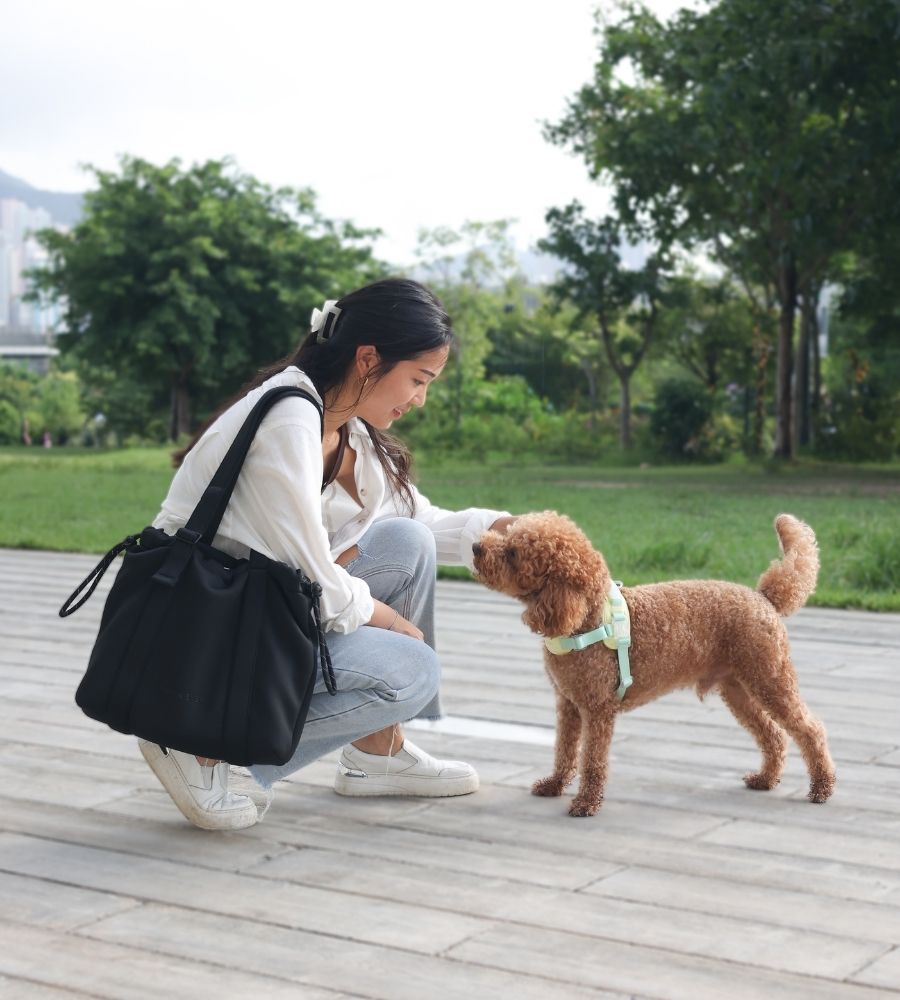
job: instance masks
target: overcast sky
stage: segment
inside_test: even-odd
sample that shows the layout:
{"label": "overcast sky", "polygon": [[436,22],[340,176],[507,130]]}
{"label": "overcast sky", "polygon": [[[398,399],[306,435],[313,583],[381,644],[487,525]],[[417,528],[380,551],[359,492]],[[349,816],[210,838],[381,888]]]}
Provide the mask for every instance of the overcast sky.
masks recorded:
{"label": "overcast sky", "polygon": [[[2,20],[4,43],[0,71],[0,168],[42,188],[81,191],[89,184],[78,164],[88,162],[109,169],[123,151],[160,163],[177,156],[187,163],[231,154],[242,168],[269,184],[313,187],[324,214],[385,230],[378,255],[400,265],[411,262],[418,228],[510,217],[518,219],[515,242],[522,251],[543,234],[545,210],[577,197],[597,213],[607,204],[605,193],[587,179],[584,163],[543,140],[540,122],[559,119],[568,97],[590,79],[597,43],[592,34],[595,0],[254,0],[177,0],[131,3],[119,0],[23,0],[5,3]],[[653,0],[647,5],[663,16],[686,4],[673,0]]]}

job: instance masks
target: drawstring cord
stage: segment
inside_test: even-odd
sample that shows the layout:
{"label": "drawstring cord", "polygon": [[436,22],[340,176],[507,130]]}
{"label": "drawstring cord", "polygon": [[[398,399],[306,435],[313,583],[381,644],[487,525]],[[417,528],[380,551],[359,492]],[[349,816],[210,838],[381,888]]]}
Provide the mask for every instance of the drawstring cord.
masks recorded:
{"label": "drawstring cord", "polygon": [[[112,562],[120,552],[137,542],[139,535],[130,535],[113,547],[100,561],[63,604],[59,611],[59,617],[67,617],[76,611],[91,597],[104,574]],[[75,599],[90,582],[90,589],[77,603],[70,607]]]}
{"label": "drawstring cord", "polygon": [[317,582],[311,582],[312,604],[312,614],[318,637],[320,662],[322,673],[328,692],[332,695],[338,693],[330,654],[322,625],[319,599],[322,593],[322,586]]}

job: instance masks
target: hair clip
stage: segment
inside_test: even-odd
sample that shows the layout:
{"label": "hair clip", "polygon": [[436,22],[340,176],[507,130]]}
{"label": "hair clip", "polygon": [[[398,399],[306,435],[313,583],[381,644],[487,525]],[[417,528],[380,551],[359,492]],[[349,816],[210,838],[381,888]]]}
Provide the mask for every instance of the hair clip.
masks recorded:
{"label": "hair clip", "polygon": [[327,300],[324,304],[323,309],[314,308],[311,313],[310,324],[310,331],[317,334],[316,343],[321,344],[329,340],[334,331],[342,310],[336,304],[337,300]]}

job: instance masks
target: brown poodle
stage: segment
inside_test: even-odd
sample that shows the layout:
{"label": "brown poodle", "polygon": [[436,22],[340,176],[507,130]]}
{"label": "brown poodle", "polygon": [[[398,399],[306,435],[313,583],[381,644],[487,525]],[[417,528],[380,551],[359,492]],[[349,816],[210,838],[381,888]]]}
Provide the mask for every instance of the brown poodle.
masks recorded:
{"label": "brown poodle", "polygon": [[[761,576],[756,591],[741,585],[711,580],[677,581],[621,589],[631,616],[630,659],[634,682],[621,700],[616,696],[620,681],[617,651],[601,642],[560,656],[544,649],[546,667],[557,697],[557,730],[554,772],[531,787],[534,795],[559,796],[575,776],[580,755],[581,784],[568,812],[574,816],[594,815],[600,807],[607,778],[607,761],[616,714],[633,709],[677,688],[694,687],[700,697],[716,688],[739,722],[751,733],[763,753],[760,771],[743,778],[751,789],[771,789],[779,782],[785,765],[788,733],[797,741],[810,775],[809,800],[822,803],[834,792],[835,774],[823,724],[810,714],[799,694],[786,631],[781,619],[801,608],[815,587],[819,564],[815,534],[806,524],[784,513],[774,521],[784,555]],[[477,577],[491,588],[524,601],[523,621],[533,632],[546,637],[579,635],[597,628],[611,579],[604,560],[572,520],[553,511],[523,515],[503,534],[488,530],[474,547]]]}

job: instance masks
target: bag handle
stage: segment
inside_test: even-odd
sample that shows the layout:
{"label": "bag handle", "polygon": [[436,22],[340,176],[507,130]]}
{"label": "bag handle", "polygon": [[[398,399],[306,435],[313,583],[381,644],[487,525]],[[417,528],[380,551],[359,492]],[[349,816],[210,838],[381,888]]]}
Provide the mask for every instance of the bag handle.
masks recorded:
{"label": "bag handle", "polygon": [[[136,542],[139,536],[135,535],[130,535],[113,547],[100,561],[91,572],[78,586],[64,603],[59,611],[59,617],[66,617],[76,611],[91,597],[105,572],[119,553]],[[73,606],[73,602],[90,582],[90,588],[84,596]]]}
{"label": "bag handle", "polygon": [[289,386],[281,386],[268,390],[257,402],[248,415],[216,472],[183,529],[185,540],[212,543],[235,487],[247,454],[258,429],[268,411],[279,401],[289,396],[299,396],[311,402],[319,413],[322,430],[324,435],[324,415],[321,406],[311,394],[300,388]]}

